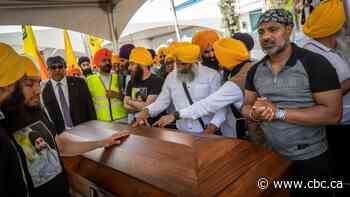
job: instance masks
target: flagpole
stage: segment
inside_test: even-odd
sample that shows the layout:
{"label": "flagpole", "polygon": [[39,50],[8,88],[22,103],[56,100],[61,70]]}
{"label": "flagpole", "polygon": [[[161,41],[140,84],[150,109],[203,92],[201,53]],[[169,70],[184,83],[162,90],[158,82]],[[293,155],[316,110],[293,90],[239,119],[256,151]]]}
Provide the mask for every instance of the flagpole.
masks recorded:
{"label": "flagpole", "polygon": [[177,16],[175,6],[174,0],[170,0],[172,8],[174,18],[174,22],[175,30],[178,42],[179,41],[181,41],[180,30],[179,28]]}
{"label": "flagpole", "polygon": [[80,32],[81,36],[81,40],[82,38],[85,53],[88,57],[92,58],[92,56],[88,46],[87,40],[87,36],[85,34],[81,33]]}

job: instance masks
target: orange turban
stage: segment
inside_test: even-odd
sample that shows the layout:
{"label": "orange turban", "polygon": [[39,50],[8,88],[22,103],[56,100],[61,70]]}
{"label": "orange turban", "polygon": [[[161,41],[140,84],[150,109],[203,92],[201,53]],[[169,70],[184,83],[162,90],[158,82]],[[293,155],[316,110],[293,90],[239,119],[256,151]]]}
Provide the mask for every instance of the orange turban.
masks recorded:
{"label": "orange turban", "polygon": [[72,68],[67,70],[67,75],[70,76],[80,76],[81,74],[81,70],[78,68]]}
{"label": "orange turban", "polygon": [[104,48],[103,48],[99,50],[95,53],[95,54],[93,58],[93,62],[94,66],[95,66],[99,67],[101,64],[103,59],[107,58],[111,58],[112,56],[112,51],[108,49]]}
{"label": "orange turban", "polygon": [[326,1],[322,1],[312,12],[308,17],[305,24],[303,28],[304,34],[312,38],[321,38],[329,36],[336,33],[341,30],[344,24],[346,19],[344,7],[342,0],[330,0]]}
{"label": "orange turban", "polygon": [[200,46],[201,52],[202,53],[211,45],[213,45],[218,39],[219,41],[219,36],[216,31],[210,30],[203,30],[205,31],[200,31],[195,34],[192,39],[192,43],[197,45]]}
{"label": "orange turban", "polygon": [[111,62],[112,64],[116,64],[120,63],[120,60],[118,55],[114,54],[113,54],[111,58]]}
{"label": "orange turban", "polygon": [[33,61],[29,57],[25,56],[21,56],[22,60],[22,64],[26,67],[26,72],[25,74],[30,77],[40,77],[40,73],[37,67]]}
{"label": "orange turban", "polygon": [[145,66],[152,66],[153,64],[153,59],[151,53],[145,48],[141,47],[137,47],[133,49],[132,49],[131,53],[129,57],[129,62],[131,62]]}
{"label": "orange turban", "polygon": [[215,55],[221,65],[228,69],[232,69],[239,64],[249,59],[249,53],[244,43],[238,40],[230,38],[225,38],[224,39],[220,39],[220,40],[215,42],[213,46]]}

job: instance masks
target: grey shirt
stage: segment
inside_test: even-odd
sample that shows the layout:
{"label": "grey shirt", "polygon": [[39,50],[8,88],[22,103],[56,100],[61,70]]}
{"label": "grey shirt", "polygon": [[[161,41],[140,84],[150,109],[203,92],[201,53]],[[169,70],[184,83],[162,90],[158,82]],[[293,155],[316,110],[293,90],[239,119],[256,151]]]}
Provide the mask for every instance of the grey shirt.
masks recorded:
{"label": "grey shirt", "polygon": [[[256,92],[258,96],[265,97],[281,108],[302,108],[315,106],[316,104],[313,98],[314,93],[340,89],[339,81],[335,70],[327,59],[313,52],[298,47],[292,43],[292,54],[290,58],[278,74],[274,76],[268,57],[266,57],[255,65],[251,69],[248,73],[246,85],[246,89],[252,91]],[[328,144],[326,138],[325,127],[320,125],[309,126],[297,124],[292,124],[281,121],[275,121],[271,122],[264,122],[262,126],[268,142],[273,149],[291,160],[304,160],[313,158],[325,152],[328,148]]]}

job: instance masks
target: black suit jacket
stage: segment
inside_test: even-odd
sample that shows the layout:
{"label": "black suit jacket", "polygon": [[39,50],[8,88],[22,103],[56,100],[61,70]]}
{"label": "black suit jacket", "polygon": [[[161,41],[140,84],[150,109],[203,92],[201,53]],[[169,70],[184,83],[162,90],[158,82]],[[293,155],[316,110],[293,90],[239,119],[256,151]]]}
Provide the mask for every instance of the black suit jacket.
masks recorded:
{"label": "black suit jacket", "polygon": [[[92,120],[96,120],[96,114],[90,92],[89,93],[88,87],[84,79],[76,77],[67,77],[67,81],[69,98],[69,102],[70,112],[72,120],[74,126],[84,122]],[[60,133],[65,130],[64,120],[58,103],[59,98],[56,98],[53,87],[51,81],[48,81],[43,90],[42,95],[43,103],[50,117],[54,123],[57,129],[57,132]]]}

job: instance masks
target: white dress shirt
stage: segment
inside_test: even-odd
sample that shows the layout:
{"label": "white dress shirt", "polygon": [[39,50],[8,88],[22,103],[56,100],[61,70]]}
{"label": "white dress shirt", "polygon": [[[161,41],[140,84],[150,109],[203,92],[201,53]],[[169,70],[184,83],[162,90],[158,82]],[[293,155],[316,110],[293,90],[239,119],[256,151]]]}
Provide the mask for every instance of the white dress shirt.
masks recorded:
{"label": "white dress shirt", "polygon": [[[176,70],[168,75],[163,85],[162,90],[160,94],[157,98],[155,102],[150,105],[146,107],[153,118],[165,110],[173,103],[174,107],[178,111],[187,107],[191,105],[190,104],[187,98],[181,82],[177,78],[177,74]],[[214,70],[204,66],[198,65],[196,74],[195,78],[191,83],[187,83],[187,87],[190,94],[194,103],[203,99],[207,97],[211,94],[215,92],[220,86],[221,82],[221,78],[218,72]],[[183,131],[194,132],[198,133],[203,131],[203,128],[198,120],[186,119],[181,119],[176,121],[177,128]],[[226,109],[223,108],[213,113],[201,117],[205,125],[211,123],[215,125],[219,128],[226,118]]]}
{"label": "white dress shirt", "polygon": [[[61,83],[61,87],[63,91],[64,96],[67,103],[68,107],[70,106],[69,95],[67,80],[67,78],[65,77],[60,81],[56,81],[52,79],[50,79],[50,80],[52,84],[56,99],[59,105],[62,116],[63,117],[64,117],[63,113],[62,106],[60,99],[59,93],[57,85],[59,83]],[[70,129],[66,124],[66,123],[64,120],[66,129]]]}
{"label": "white dress shirt", "polygon": [[[345,80],[350,79],[350,68],[348,64],[342,56],[342,55],[339,51],[327,47],[321,43],[317,41],[310,38],[306,42],[304,48],[305,48],[321,55],[325,57],[333,66],[335,68],[340,82],[342,82]],[[347,93],[347,94],[343,96],[343,115],[342,117],[341,124],[345,124],[349,125],[350,123],[350,93]]]}
{"label": "white dress shirt", "polygon": [[[222,85],[222,87],[214,93],[204,99],[201,100],[186,108],[179,110],[180,117],[186,119],[192,119],[194,120],[198,118],[207,114],[213,113],[219,110],[232,104],[239,110],[243,104],[243,94],[240,88],[234,82],[228,81]],[[227,119],[231,121],[226,121],[230,127],[235,129],[235,119],[230,108],[227,108]],[[233,132],[233,136],[229,136],[229,135],[225,133],[225,129],[222,130],[224,136],[231,137],[236,137],[236,132]]]}
{"label": "white dress shirt", "polygon": [[107,90],[111,89],[110,88],[110,84],[111,76],[113,74],[103,75],[99,74],[99,76],[103,82],[104,86],[106,89]]}

